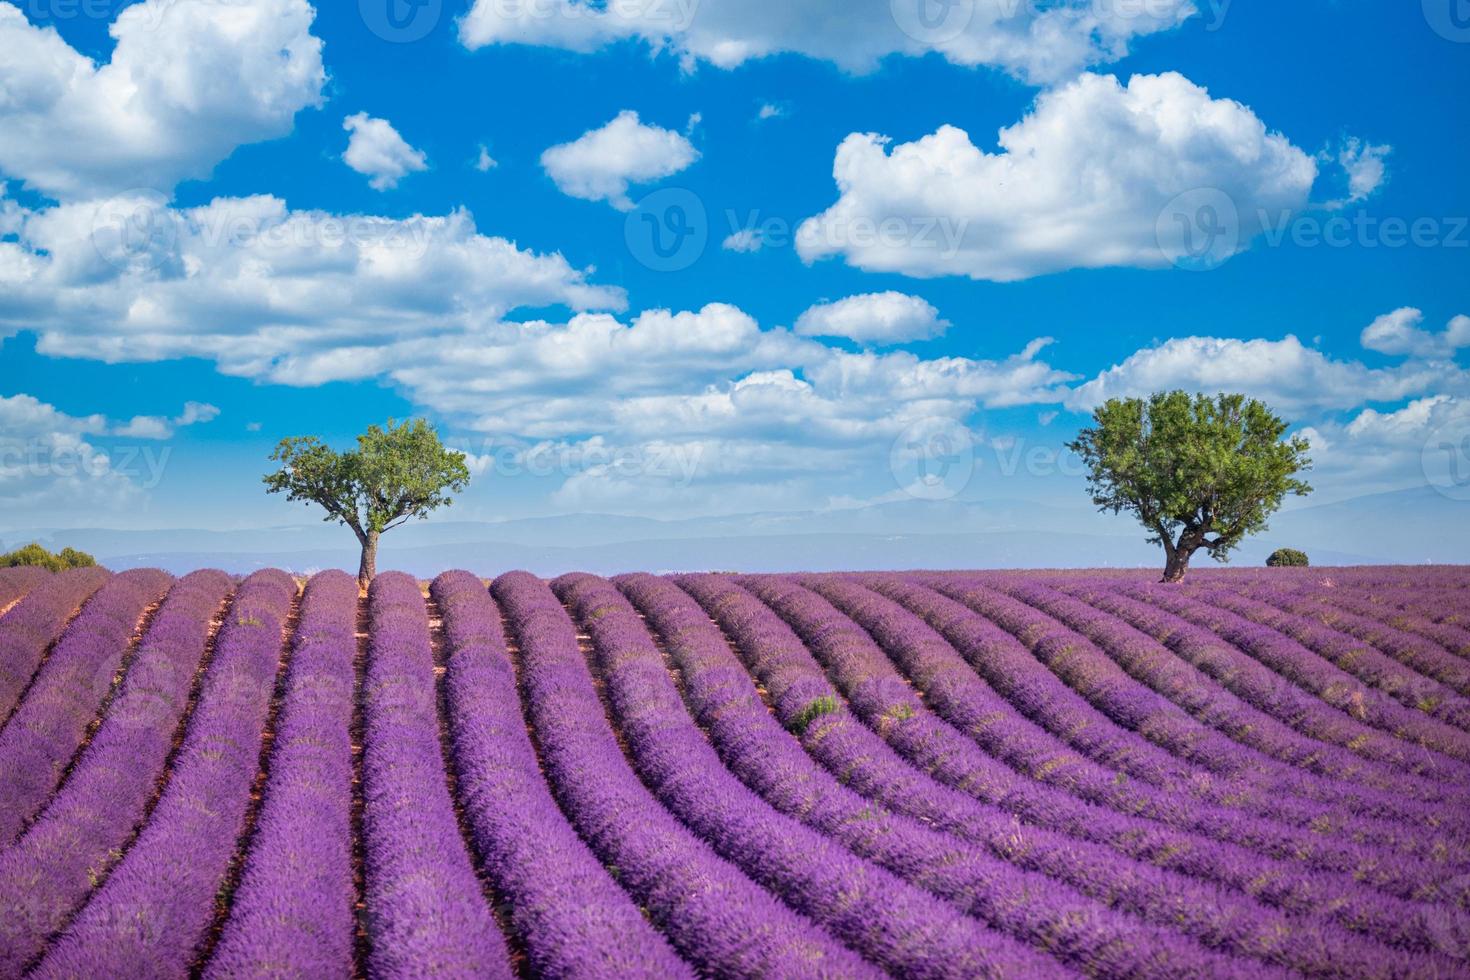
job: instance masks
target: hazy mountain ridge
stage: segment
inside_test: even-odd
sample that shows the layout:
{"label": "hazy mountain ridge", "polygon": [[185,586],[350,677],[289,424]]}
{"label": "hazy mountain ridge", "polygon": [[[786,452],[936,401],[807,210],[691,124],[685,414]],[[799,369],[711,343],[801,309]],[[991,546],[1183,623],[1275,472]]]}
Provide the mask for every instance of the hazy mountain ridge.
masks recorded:
{"label": "hazy mountain ridge", "polygon": [[[385,537],[379,566],[428,575],[455,566],[489,575],[517,567],[547,575],[578,569],[607,574],[632,569],[757,571],[961,567],[1148,567],[1159,562],[1159,552],[1128,519],[1103,517],[1083,507],[1073,509],[1016,501],[972,502],[915,500],[856,509],[805,513],[765,513],[674,521],[604,515],[574,515],[490,523],[442,521],[408,526]],[[1306,549],[1317,564],[1464,562],[1470,552],[1470,503],[1451,500],[1426,487],[1308,507],[1278,515],[1269,532],[1246,543],[1233,563],[1259,565],[1278,546]],[[271,566],[301,571],[332,567],[356,569],[356,544],[346,529],[322,522],[300,526],[226,531],[177,529],[152,531],[60,530],[0,533],[6,547],[34,539],[53,547],[70,546],[87,550],[112,567],[158,566],[177,572],[216,566],[235,573]]]}

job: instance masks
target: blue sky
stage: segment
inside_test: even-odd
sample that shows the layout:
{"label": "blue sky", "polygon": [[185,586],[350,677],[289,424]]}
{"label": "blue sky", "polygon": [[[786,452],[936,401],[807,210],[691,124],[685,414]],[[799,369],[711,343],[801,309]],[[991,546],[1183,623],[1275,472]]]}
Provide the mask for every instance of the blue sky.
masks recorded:
{"label": "blue sky", "polygon": [[[1282,5],[1159,0],[790,2],[760,10],[725,0],[632,0],[613,13],[554,0],[392,1],[407,33],[385,26],[389,0],[310,5],[303,0],[30,0],[0,8],[0,378],[5,526],[249,526],[294,521],[299,512],[260,492],[266,454],[279,437],[313,432],[344,443],[367,422],[421,413],[474,459],[479,477],[453,516],[484,519],[575,512],[676,516],[854,507],[910,497],[1087,502],[1060,449],[1100,398],[1172,387],[1241,390],[1266,398],[1314,442],[1320,501],[1446,479],[1437,448],[1470,437],[1470,181],[1463,95],[1470,87],[1470,30],[1452,17],[1457,0],[1370,4],[1312,0]],[[692,244],[665,261],[648,249],[650,227],[693,229]],[[932,32],[914,18],[921,4],[942,20]]]}

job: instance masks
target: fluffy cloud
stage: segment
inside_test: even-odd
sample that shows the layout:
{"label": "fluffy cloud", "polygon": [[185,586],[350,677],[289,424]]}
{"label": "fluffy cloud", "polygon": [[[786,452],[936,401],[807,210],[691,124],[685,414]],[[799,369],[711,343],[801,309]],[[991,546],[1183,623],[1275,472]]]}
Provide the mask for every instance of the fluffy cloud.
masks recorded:
{"label": "fluffy cloud", "polygon": [[963,131],[948,125],[915,142],[892,147],[878,134],[852,134],[839,146],[833,170],[841,197],[828,211],[802,224],[797,247],[807,262],[835,255],[862,269],[920,276],[961,275],[979,280],[1012,281],[1075,268],[1129,267],[1156,268],[1202,255],[1218,262],[1246,248],[1262,228],[1262,215],[1277,215],[1304,207],[1318,171],[1315,161],[1237,102],[1215,98],[1179,74],[1137,75],[1125,86],[1111,76],[1085,75],[1063,88],[1041,94],[1031,115],[999,134],[1001,153],[985,153]]}
{"label": "fluffy cloud", "polygon": [[69,46],[54,29],[33,27],[14,4],[0,2],[0,128],[0,170],[23,180],[28,187],[60,200],[88,200],[143,186],[167,193],[181,180],[205,177],[239,145],[287,135],[299,110],[319,104],[325,77],[320,40],[309,34],[315,11],[306,0],[146,0],[124,8],[109,28],[115,44],[110,62],[100,66]]}
{"label": "fluffy cloud", "polygon": [[1347,173],[1349,195],[1344,204],[1359,203],[1374,194],[1386,179],[1387,171],[1385,160],[1392,150],[1389,146],[1368,144],[1356,139],[1350,139],[1338,155],[1338,162]]}
{"label": "fluffy cloud", "polygon": [[912,341],[932,339],[943,335],[950,325],[948,321],[941,319],[936,308],[921,298],[892,291],[851,297],[832,303],[815,306],[804,312],[795,324],[795,332],[802,336],[847,338],[861,343],[896,344]]}
{"label": "fluffy cloud", "polygon": [[1451,320],[1444,332],[1436,334],[1422,328],[1424,314],[1418,309],[1406,307],[1379,317],[1362,332],[1361,343],[1367,349],[1390,355],[1406,355],[1422,358],[1452,358],[1458,350],[1470,347],[1470,317],[1462,315]]}
{"label": "fluffy cloud", "polygon": [[293,384],[374,377],[385,373],[386,344],[492,324],[516,308],[622,309],[622,290],[593,285],[560,255],[536,255],[503,239],[480,235],[469,213],[398,219],[289,210],[279,198],[219,198],[203,208],[173,209],[151,198],[121,198],[98,205],[67,205],[21,213],[18,241],[0,241],[0,334],[34,329],[41,353],[121,362],[198,356],[212,360],[226,373]]}
{"label": "fluffy cloud", "polygon": [[383,191],[395,188],[402,179],[410,173],[425,171],[428,167],[426,155],[409,145],[387,120],[371,117],[364,113],[359,113],[344,119],[344,130],[350,133],[348,147],[342,159],[353,170],[371,178],[369,182],[373,189]]}
{"label": "fluffy cloud", "polygon": [[752,254],[761,251],[765,244],[762,232],[757,229],[743,229],[733,233],[725,238],[722,244],[723,250],[744,254]]}
{"label": "fluffy cloud", "polygon": [[1395,402],[1429,393],[1467,390],[1467,374],[1450,364],[1412,361],[1386,369],[1373,369],[1355,361],[1335,360],[1289,336],[1279,341],[1261,339],[1245,340],[1202,337],[1176,338],[1138,352],[1074,390],[1068,400],[1069,407],[1087,411],[1114,397],[1136,397],[1176,388],[1213,393],[1220,391],[1242,392],[1264,400],[1281,411],[1293,414],[1316,411],[1351,409],[1372,402]]}
{"label": "fluffy cloud", "polygon": [[1147,4],[1065,0],[1043,4],[998,0],[969,0],[940,7],[937,22],[932,15],[935,9],[916,0],[845,2],[838,0],[790,0],[784,3],[753,4],[730,0],[634,0],[595,6],[578,0],[478,0],[460,23],[460,40],[471,49],[497,44],[543,45],[586,53],[629,38],[678,55],[688,71],[701,62],[728,69],[774,54],[793,53],[831,62],[855,74],[870,71],[889,55],[918,56],[935,51],[956,65],[995,67],[1032,82],[1044,83],[1070,77],[1084,67],[1122,58],[1136,38],[1171,29],[1198,12],[1191,0],[1159,0]]}
{"label": "fluffy cloud", "polygon": [[9,511],[23,511],[30,519],[41,519],[48,515],[75,522],[77,513],[133,506],[163,477],[169,452],[131,444],[107,445],[108,440],[156,440],[170,437],[174,425],[205,421],[219,411],[212,406],[190,402],[175,420],[143,416],[115,424],[102,415],[72,416],[30,395],[0,396],[0,503]]}
{"label": "fluffy cloud", "polygon": [[171,438],[177,429],[210,422],[219,416],[221,410],[216,406],[206,403],[188,401],[179,415],[171,419],[157,416],[137,416],[124,425],[113,430],[113,434],[132,438],[161,440]]}
{"label": "fluffy cloud", "polygon": [[563,193],[584,200],[607,201],[620,211],[632,210],[633,206],[627,195],[631,184],[646,183],[679,173],[694,163],[700,156],[687,138],[677,132],[643,124],[637,112],[626,110],[605,126],[588,132],[573,142],[548,148],[541,157],[542,166]]}

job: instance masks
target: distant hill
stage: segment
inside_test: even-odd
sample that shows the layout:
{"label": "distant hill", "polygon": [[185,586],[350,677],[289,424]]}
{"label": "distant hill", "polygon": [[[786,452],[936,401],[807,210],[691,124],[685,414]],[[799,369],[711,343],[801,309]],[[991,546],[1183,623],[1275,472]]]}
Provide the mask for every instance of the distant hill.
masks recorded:
{"label": "distant hill", "polygon": [[[448,521],[411,525],[385,537],[379,566],[428,575],[456,566],[489,575],[517,567],[546,575],[577,569],[607,574],[631,569],[772,571],[980,567],[1152,567],[1161,557],[1129,520],[1098,515],[1081,502],[1072,509],[1020,501],[936,502],[914,500],[846,510],[790,513],[761,513],[677,521],[603,515],[575,515],[493,523]],[[1235,563],[1257,565],[1277,546],[1305,549],[1317,564],[1457,563],[1470,557],[1470,503],[1450,500],[1426,487],[1301,508],[1276,517],[1269,532],[1243,546]],[[177,571],[216,566],[236,573],[271,566],[303,571],[331,567],[355,569],[358,555],[350,534],[338,526],[315,523],[301,526],[240,530],[55,530],[0,535],[5,547],[36,539],[50,547],[76,546],[116,569],[153,565]]]}

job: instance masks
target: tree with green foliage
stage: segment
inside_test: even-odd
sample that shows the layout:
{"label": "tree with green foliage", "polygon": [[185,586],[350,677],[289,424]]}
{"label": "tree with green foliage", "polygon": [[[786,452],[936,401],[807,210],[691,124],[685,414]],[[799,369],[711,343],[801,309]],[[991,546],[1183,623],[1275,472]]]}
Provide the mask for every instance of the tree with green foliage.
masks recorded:
{"label": "tree with green foliage", "polygon": [[45,568],[53,572],[57,572],[73,568],[94,567],[97,563],[91,555],[68,547],[55,555],[37,543],[33,543],[15,551],[0,556],[0,567],[10,567],[33,566]]}
{"label": "tree with green foliage", "polygon": [[1310,567],[1310,561],[1307,554],[1297,549],[1283,548],[1272,553],[1267,560],[1267,566],[1272,568],[1283,567]]}
{"label": "tree with green foliage", "polygon": [[434,429],[421,418],[399,424],[390,419],[385,427],[371,426],[357,438],[358,449],[338,454],[315,436],[283,439],[269,459],[281,464],[278,470],[263,477],[269,493],[286,493],[289,500],[316,503],[327,511],[326,521],[337,521],[352,529],[362,546],[358,582],[365,589],[376,575],[376,556],[381,535],[412,520],[425,518],[434,510],[452,504],[451,494],[463,492],[471,479],[464,454],[445,449]]}
{"label": "tree with green foliage", "polygon": [[1288,494],[1305,496],[1312,488],[1296,476],[1311,467],[1308,442],[1300,437],[1284,438],[1289,426],[1261,402],[1238,395],[1204,396],[1175,391],[1141,399],[1114,399],[1095,410],[1094,427],[1085,429],[1069,447],[1087,464],[1092,501],[1105,513],[1131,512],[1151,534],[1150,542],[1162,545],[1167,558],[1163,582],[1182,582],[1194,554],[1203,548],[1221,563],[1248,536],[1262,531]]}

